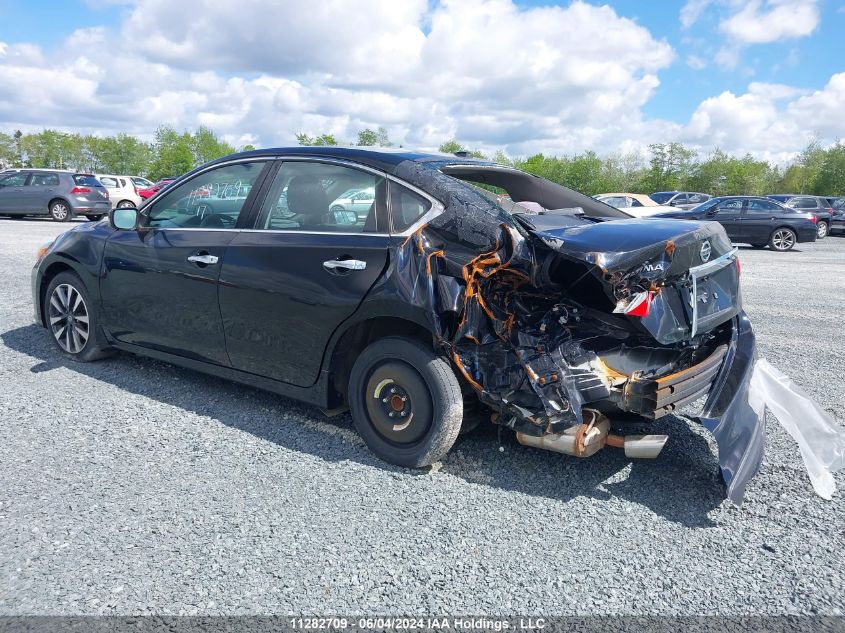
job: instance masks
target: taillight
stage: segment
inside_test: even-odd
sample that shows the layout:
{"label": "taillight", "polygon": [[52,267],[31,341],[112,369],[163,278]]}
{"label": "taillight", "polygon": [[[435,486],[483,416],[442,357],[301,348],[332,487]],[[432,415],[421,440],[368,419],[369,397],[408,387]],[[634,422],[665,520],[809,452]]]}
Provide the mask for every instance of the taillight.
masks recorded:
{"label": "taillight", "polygon": [[135,195],[139,195],[139,189],[137,187],[133,187]]}
{"label": "taillight", "polygon": [[736,261],[737,271],[737,272],[738,277],[741,273],[741,265],[740,260],[738,257],[734,260]]}
{"label": "taillight", "polygon": [[812,223],[817,224],[818,220],[818,218],[813,214],[809,214],[809,218]]}
{"label": "taillight", "polygon": [[651,305],[654,297],[654,292],[649,291],[637,293],[628,303],[619,302],[613,312],[616,313],[624,313],[625,315],[645,318],[649,314]]}
{"label": "taillight", "polygon": [[69,192],[72,194],[84,194],[91,193],[91,189],[87,187],[82,187],[76,186]]}

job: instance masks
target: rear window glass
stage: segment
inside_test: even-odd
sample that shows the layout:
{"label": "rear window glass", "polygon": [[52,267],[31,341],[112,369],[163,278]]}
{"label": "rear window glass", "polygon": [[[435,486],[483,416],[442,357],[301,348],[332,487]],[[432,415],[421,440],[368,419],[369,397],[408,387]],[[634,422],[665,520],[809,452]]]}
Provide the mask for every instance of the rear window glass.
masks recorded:
{"label": "rear window glass", "polygon": [[74,182],[76,185],[91,186],[102,186],[100,182],[92,175],[80,174],[73,175]]}
{"label": "rear window glass", "polygon": [[390,183],[391,209],[393,228],[394,231],[403,231],[409,227],[426,213],[431,207],[430,201],[419,195],[395,183]]}

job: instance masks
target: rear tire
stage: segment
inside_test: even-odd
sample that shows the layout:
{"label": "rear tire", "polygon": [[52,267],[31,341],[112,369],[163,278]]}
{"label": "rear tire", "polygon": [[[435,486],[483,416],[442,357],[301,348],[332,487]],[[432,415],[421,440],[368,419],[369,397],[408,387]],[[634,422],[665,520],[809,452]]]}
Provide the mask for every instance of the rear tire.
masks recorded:
{"label": "rear tire", "polygon": [[817,225],[817,240],[821,240],[827,237],[829,233],[829,227],[827,221],[819,221]]}
{"label": "rear tire", "polygon": [[70,206],[65,202],[61,200],[56,200],[51,203],[49,207],[49,214],[54,221],[61,222],[65,222],[70,220],[72,216],[72,212]]}
{"label": "rear tire", "polygon": [[111,351],[101,339],[96,308],[80,278],[72,272],[62,272],[52,279],[43,298],[43,308],[49,337],[62,355],[75,361],[88,362],[111,355]]}
{"label": "rear tire", "polygon": [[797,240],[796,233],[791,229],[784,227],[782,227],[777,229],[773,232],[769,242],[769,247],[773,250],[781,252],[785,252],[792,249]]}
{"label": "rear tire", "polygon": [[349,403],[355,427],[373,453],[386,462],[407,467],[420,467],[429,465],[443,458],[453,445],[461,429],[463,414],[463,399],[459,382],[449,363],[418,341],[400,337],[389,337],[371,343],[359,356],[353,366],[349,381]]}
{"label": "rear tire", "polygon": [[136,206],[132,201],[128,200],[121,200],[116,206],[116,208],[135,208]]}

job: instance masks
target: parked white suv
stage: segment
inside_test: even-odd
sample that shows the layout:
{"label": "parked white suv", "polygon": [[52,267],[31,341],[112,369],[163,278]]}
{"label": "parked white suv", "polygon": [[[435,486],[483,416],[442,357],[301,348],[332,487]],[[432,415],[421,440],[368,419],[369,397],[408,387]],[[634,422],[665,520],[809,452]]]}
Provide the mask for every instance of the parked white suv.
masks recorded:
{"label": "parked white suv", "polygon": [[122,176],[102,174],[96,174],[96,178],[108,189],[110,199],[113,208],[131,208],[140,206],[142,199],[138,194],[136,187],[131,177],[127,176]]}

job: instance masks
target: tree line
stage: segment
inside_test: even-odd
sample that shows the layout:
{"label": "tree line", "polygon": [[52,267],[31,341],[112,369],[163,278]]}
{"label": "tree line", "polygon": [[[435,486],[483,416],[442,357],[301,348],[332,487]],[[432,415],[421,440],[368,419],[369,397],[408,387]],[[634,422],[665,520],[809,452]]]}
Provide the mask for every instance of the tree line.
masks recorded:
{"label": "tree line", "polygon": [[[537,154],[526,157],[510,157],[501,151],[489,157],[452,139],[441,144],[439,150],[445,153],[466,152],[469,156],[488,159],[533,173],[590,195],[609,192],[651,193],[662,190],[691,190],[717,195],[736,194],[802,193],[821,195],[845,195],[845,143],[839,141],[827,148],[813,140],[792,163],[784,167],[750,156],[733,156],[717,148],[705,157],[678,142],[650,144],[646,153],[611,154],[603,157],[592,151],[560,156]],[[255,149],[250,145],[237,148],[220,139],[208,128],[179,132],[170,126],[161,126],[156,132],[153,140],[148,142],[128,134],[108,136],[86,135],[47,129],[37,133],[0,133],[0,167],[34,167],[69,169],[87,172],[143,175],[153,180],[181,174],[201,164],[237,151]],[[349,145],[391,147],[392,143],[385,128],[360,130]],[[296,135],[298,144],[322,146],[341,144],[333,134],[325,133],[314,135],[301,132]]]}

